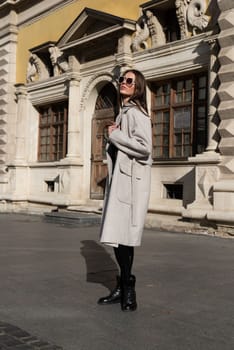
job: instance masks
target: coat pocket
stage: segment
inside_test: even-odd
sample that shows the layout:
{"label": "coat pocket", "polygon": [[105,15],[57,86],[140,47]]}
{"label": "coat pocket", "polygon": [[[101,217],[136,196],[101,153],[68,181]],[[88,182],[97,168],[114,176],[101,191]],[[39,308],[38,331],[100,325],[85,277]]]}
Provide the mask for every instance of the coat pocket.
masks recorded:
{"label": "coat pocket", "polygon": [[119,165],[118,181],[117,186],[117,194],[118,200],[122,202],[130,205],[132,202],[132,163],[120,162]]}
{"label": "coat pocket", "polygon": [[148,166],[144,166],[136,162],[133,163],[132,178],[132,225],[135,226],[141,225],[140,226],[144,225],[145,214],[147,210],[148,200],[149,195],[150,177],[150,169]]}

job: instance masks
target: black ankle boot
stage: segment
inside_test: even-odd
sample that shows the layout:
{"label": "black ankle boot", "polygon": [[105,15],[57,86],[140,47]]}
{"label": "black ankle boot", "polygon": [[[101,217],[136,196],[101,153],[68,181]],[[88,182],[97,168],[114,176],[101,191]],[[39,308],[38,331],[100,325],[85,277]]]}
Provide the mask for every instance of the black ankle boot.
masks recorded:
{"label": "black ankle boot", "polygon": [[122,311],[135,311],[137,308],[136,296],[135,287],[135,280],[136,282],[135,276],[131,275],[129,280],[124,282],[123,285],[123,292],[121,305]]}
{"label": "black ankle boot", "polygon": [[105,305],[119,303],[121,302],[122,291],[121,284],[121,280],[119,276],[117,276],[117,284],[115,288],[108,296],[100,298],[98,301],[98,304],[101,305]]}

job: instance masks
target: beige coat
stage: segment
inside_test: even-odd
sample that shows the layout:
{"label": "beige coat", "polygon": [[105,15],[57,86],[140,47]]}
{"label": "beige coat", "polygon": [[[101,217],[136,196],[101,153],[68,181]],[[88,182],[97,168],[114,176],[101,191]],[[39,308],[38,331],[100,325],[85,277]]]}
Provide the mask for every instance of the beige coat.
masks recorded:
{"label": "beige coat", "polygon": [[[118,246],[118,244],[133,246],[140,246],[145,217],[147,212],[150,191],[151,169],[152,161],[151,157],[152,141],[151,121],[149,117],[138,109],[136,106],[132,104],[124,107],[116,119],[116,123],[120,127],[111,133],[107,147],[107,152],[108,176],[104,202],[104,206],[102,218],[101,235],[100,241],[111,246]],[[118,148],[117,157],[112,153]]]}

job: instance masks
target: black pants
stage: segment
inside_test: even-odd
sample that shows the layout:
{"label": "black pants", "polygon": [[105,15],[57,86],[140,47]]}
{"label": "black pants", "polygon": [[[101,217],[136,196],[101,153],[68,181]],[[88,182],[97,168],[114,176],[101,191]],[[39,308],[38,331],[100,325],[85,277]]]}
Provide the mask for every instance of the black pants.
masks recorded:
{"label": "black pants", "polygon": [[131,272],[133,263],[134,255],[134,247],[130,246],[120,245],[116,248],[114,248],[114,251],[116,259],[120,268],[120,272],[122,281],[129,281],[130,275],[131,277]]}

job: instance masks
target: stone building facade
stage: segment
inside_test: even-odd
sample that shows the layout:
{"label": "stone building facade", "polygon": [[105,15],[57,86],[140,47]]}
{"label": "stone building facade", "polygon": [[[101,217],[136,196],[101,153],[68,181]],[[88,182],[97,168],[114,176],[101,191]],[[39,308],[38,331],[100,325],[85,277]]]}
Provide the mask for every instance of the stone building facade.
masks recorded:
{"label": "stone building facade", "polygon": [[14,211],[41,212],[56,209],[97,211],[101,210],[106,173],[105,146],[107,126],[116,117],[117,78],[127,67],[141,70],[147,79],[149,108],[152,120],[153,150],[152,188],[147,221],[149,225],[199,227],[211,227],[216,230],[224,230],[232,234],[234,222],[234,126],[233,27],[233,0],[172,0],[136,1],[129,3],[127,8],[124,0],[113,3],[100,0],[95,6],[91,0],[37,0],[33,2],[26,0],[0,0],[0,210],[10,212]]}

